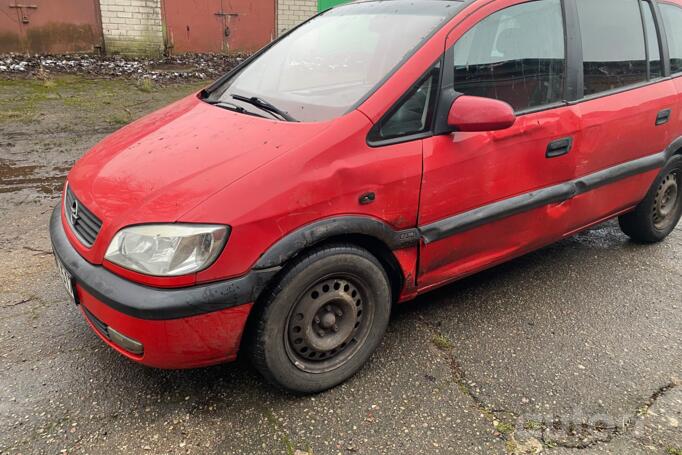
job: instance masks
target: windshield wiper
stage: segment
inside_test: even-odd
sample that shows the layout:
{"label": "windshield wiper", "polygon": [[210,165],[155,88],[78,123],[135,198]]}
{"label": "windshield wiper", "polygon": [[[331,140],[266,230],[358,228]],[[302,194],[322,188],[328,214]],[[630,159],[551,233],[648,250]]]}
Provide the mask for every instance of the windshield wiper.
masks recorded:
{"label": "windshield wiper", "polygon": [[262,115],[254,112],[249,111],[244,108],[231,103],[219,100],[211,100],[203,99],[206,103],[232,111],[243,114],[255,116],[264,118],[266,117]]}
{"label": "windshield wiper", "polygon": [[233,99],[247,103],[252,105],[264,111],[269,112],[276,115],[280,117],[284,120],[291,122],[299,122],[295,118],[291,116],[286,112],[278,108],[267,101],[261,98],[257,97],[248,97],[240,95],[234,94],[229,94]]}

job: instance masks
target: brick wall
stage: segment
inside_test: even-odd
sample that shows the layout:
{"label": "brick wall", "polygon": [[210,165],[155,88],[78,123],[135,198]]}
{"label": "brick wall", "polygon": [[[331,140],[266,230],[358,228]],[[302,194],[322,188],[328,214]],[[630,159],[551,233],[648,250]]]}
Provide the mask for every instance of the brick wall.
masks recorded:
{"label": "brick wall", "polygon": [[317,0],[278,0],[277,33],[281,34],[301,23],[317,13],[318,9],[318,4]]}
{"label": "brick wall", "polygon": [[106,50],[108,54],[119,54],[137,56],[160,56],[164,50],[164,42],[162,22],[160,0],[100,0],[103,32]]}

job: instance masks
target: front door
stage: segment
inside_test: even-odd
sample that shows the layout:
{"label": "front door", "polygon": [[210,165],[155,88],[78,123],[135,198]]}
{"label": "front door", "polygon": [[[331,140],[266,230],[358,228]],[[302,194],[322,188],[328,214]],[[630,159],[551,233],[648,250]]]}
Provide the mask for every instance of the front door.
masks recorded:
{"label": "front door", "polygon": [[425,240],[420,259],[419,287],[423,290],[463,276],[529,251],[559,238],[566,229],[568,215],[565,202],[573,188],[568,184],[575,172],[575,139],[580,127],[579,119],[565,101],[568,89],[564,21],[561,0],[506,0],[483,7],[459,25],[448,38],[443,85],[463,94],[498,99],[509,103],[517,113],[517,122],[511,129],[496,132],[464,133],[436,136],[424,140],[424,172],[420,206],[419,226]]}

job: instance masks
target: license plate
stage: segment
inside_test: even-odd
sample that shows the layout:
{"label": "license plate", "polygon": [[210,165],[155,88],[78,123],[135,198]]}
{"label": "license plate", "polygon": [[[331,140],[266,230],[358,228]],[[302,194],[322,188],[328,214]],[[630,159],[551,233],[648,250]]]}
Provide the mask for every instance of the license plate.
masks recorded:
{"label": "license plate", "polygon": [[73,277],[71,275],[66,269],[62,263],[59,259],[55,257],[56,261],[56,264],[60,278],[63,283],[70,298],[73,303],[76,303],[75,289]]}

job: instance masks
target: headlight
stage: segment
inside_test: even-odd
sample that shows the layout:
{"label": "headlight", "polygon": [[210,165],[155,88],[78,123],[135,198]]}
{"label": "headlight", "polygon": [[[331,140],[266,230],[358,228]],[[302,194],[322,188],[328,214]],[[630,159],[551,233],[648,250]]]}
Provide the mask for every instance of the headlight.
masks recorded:
{"label": "headlight", "polygon": [[105,255],[105,259],[122,267],[148,275],[157,276],[178,276],[190,274],[205,269],[215,261],[222,250],[229,235],[229,227],[223,226],[170,224],[166,225],[143,225],[126,228],[118,232],[112,241]]}

